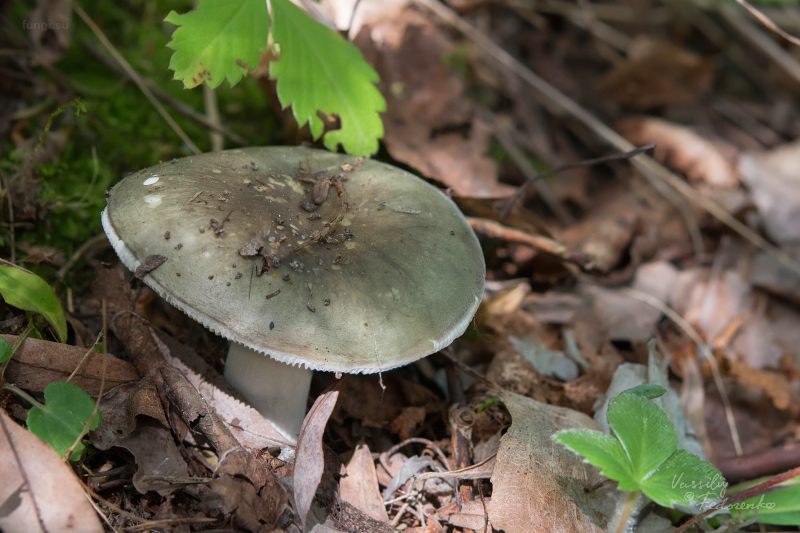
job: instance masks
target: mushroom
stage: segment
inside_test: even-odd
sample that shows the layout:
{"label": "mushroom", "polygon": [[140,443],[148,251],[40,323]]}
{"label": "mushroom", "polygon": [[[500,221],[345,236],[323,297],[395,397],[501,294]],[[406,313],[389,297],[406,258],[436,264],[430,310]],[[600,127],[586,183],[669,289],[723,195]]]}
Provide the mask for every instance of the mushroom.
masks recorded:
{"label": "mushroom", "polygon": [[481,301],[486,270],[479,242],[455,204],[441,192],[408,172],[380,162],[300,147],[251,148],[199,155],[162,163],[126,177],[111,190],[102,217],[103,228],[121,261],[164,299],[231,343],[223,374],[284,436],[295,442],[305,412],[312,369],[342,373],[376,373],[402,366],[446,347],[465,330]]}

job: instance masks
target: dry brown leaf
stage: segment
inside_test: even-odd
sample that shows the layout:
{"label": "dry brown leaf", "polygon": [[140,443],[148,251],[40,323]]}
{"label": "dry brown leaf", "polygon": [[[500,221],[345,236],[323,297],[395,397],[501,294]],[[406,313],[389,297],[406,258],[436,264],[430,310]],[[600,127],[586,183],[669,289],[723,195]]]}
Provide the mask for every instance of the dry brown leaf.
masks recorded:
{"label": "dry brown leaf", "polygon": [[31,19],[23,25],[29,31],[31,40],[34,44],[35,53],[33,59],[33,65],[51,65],[62,58],[69,46],[71,31],[72,0],[51,0],[37,3],[37,7],[30,13]]}
{"label": "dry brown leaf", "polygon": [[597,268],[603,272],[608,272],[618,265],[624,259],[638,234],[642,232],[642,227],[652,216],[653,211],[634,195],[628,193],[598,198],[590,213],[581,221],[555,233],[555,240],[574,252],[581,252],[594,258]]}
{"label": "dry brown leaf", "polygon": [[731,375],[735,376],[739,386],[744,387],[752,387],[759,390],[770,398],[775,407],[782,410],[788,409],[792,403],[792,388],[791,384],[785,375],[779,372],[755,369],[749,365],[730,361]]}
{"label": "dry brown leaf", "polygon": [[376,471],[378,479],[380,485],[387,487],[401,469],[403,465],[409,458],[401,453],[396,453],[387,458],[385,452],[381,454],[381,459],[377,468]]}
{"label": "dry brown leaf", "polygon": [[426,417],[426,411],[425,407],[420,407],[411,406],[402,408],[400,414],[391,422],[391,431],[399,436],[401,441],[407,439],[413,435],[415,431],[422,423]]}
{"label": "dry brown leaf", "polygon": [[[662,312],[651,304],[631,296],[626,292],[594,285],[584,284],[578,290],[587,300],[585,307],[590,313],[588,318],[599,325],[610,340],[626,340],[632,342],[644,342],[652,337],[656,325],[662,317]],[[671,264],[664,262],[654,262],[641,265],[636,271],[632,286],[636,293],[641,293],[661,302],[666,302],[678,275],[677,271]]]}
{"label": "dry brown leaf", "polygon": [[401,413],[401,407],[424,407],[427,413],[441,412],[444,408],[442,400],[427,387],[411,381],[402,379],[398,373],[392,372],[383,375],[383,389],[377,375],[348,375],[340,384],[341,397],[334,414],[334,419],[340,422],[347,418],[359,420],[363,426],[387,429],[391,428],[393,422]]}
{"label": "dry brown leaf", "polygon": [[644,34],[633,39],[628,52],[628,59],[614,67],[607,75],[602,84],[601,90],[615,100],[625,105],[644,110],[664,105],[694,103],[708,89],[713,78],[714,59],[700,56],[668,42],[655,40]]}
{"label": "dry brown leaf", "polygon": [[[745,362],[754,368],[777,367],[784,353],[794,353],[796,326],[789,329],[790,336],[784,338],[784,328],[778,328],[773,325],[780,316],[778,306],[770,305],[776,309],[776,316],[768,317],[758,312],[759,301],[751,286],[737,270],[719,270],[691,269],[680,273],[670,296],[672,307],[699,330],[709,344],[719,344],[729,358]],[[796,321],[797,314],[792,311],[784,316],[791,321]],[[729,342],[722,341],[729,338],[733,327],[735,334]],[[791,339],[788,345],[785,339]]]}
{"label": "dry brown leaf", "polygon": [[491,502],[490,498],[484,502],[479,499],[463,502],[459,511],[449,515],[448,519],[448,523],[453,526],[478,531],[483,531],[488,525],[487,507]]}
{"label": "dry brown leaf", "polygon": [[267,466],[264,460],[256,457],[246,449],[236,448],[224,454],[221,458],[210,485],[210,492],[203,495],[203,502],[210,512],[218,512],[219,508],[225,513],[231,515],[235,531],[245,530],[256,532],[271,532],[284,522],[284,518],[289,514],[287,493],[275,475]]}
{"label": "dry brown leaf", "polygon": [[762,218],[767,234],[780,243],[795,243],[800,241],[800,180],[796,169],[800,166],[800,142],[792,142],[765,153],[743,153],[739,161],[739,169],[743,182],[750,188],[753,200]]}
{"label": "dry brown leaf", "polygon": [[506,392],[500,397],[512,417],[512,425],[502,438],[492,479],[493,493],[488,508],[491,525],[508,533],[584,533],[605,531],[607,525],[602,518],[611,516],[615,495],[601,490],[588,494],[586,490],[602,479],[595,467],[584,463],[579,457],[554,441],[551,436],[561,429],[599,429],[596,423],[586,415],[564,408],[544,404],[523,396]]}
{"label": "dry brown leaf", "polygon": [[261,413],[234,396],[237,392],[232,390],[229,384],[211,367],[194,352],[187,349],[164,333],[157,336],[166,346],[165,360],[179,370],[226,424],[234,436],[243,446],[258,449],[279,447],[285,449],[294,447],[264,417]]}
{"label": "dry brown leaf", "polygon": [[167,479],[189,477],[185,460],[177,448],[164,413],[159,394],[154,385],[151,377],[146,377],[139,381],[120,386],[105,394],[100,404],[101,424],[90,436],[94,445],[101,450],[117,447],[125,448],[134,456],[137,468],[132,480],[136,490],[144,495],[152,489],[164,495],[174,490],[175,486]]}
{"label": "dry brown leaf", "polygon": [[336,404],[339,392],[334,390],[325,393],[316,400],[304,420],[298,438],[296,457],[293,480],[293,486],[296,511],[301,523],[305,526],[307,514],[321,479],[324,468],[324,454],[322,440],[324,430],[328,420]]}
{"label": "dry brown leaf", "polygon": [[691,128],[659,119],[648,117],[637,117],[622,120],[615,125],[615,129],[633,144],[641,146],[653,143],[657,145],[652,156],[664,165],[683,173],[692,181],[695,186],[702,185],[726,189],[733,189],[739,186],[739,173],[732,162],[735,152],[734,148],[720,141],[711,142]]}
{"label": "dry brown leaf", "polygon": [[[94,397],[99,395],[102,375],[105,367],[105,391],[121,384],[138,380],[139,376],[131,364],[116,358],[93,352],[88,349],[39,339],[27,338],[22,343],[10,362],[6,372],[6,379],[24,390],[40,392],[50,383],[58,381],[65,381],[77,367],[78,371],[71,382]],[[2,335],[4,339],[13,345],[17,338],[13,335]]]}
{"label": "dry brown leaf", "polygon": [[370,451],[367,445],[356,446],[353,456],[346,466],[346,475],[340,479],[340,495],[343,500],[357,508],[372,518],[379,521],[388,522],[389,518],[379,491],[377,475]]}
{"label": "dry brown leaf", "polygon": [[502,197],[511,194],[513,188],[499,183],[497,165],[488,153],[491,132],[489,127],[476,118],[475,105],[465,94],[465,81],[441,59],[457,51],[439,28],[421,14],[411,9],[385,9],[376,17],[366,23],[354,41],[381,76],[382,93],[386,96],[387,110],[384,116],[384,141],[392,157],[417,169],[424,175],[450,186],[456,195],[464,197]]}
{"label": "dry brown leaf", "polygon": [[4,411],[0,410],[0,489],[0,530],[8,532],[48,533],[75,532],[100,533],[104,531],[97,514],[87,499],[82,485],[73,472],[52,448],[12,420]]}

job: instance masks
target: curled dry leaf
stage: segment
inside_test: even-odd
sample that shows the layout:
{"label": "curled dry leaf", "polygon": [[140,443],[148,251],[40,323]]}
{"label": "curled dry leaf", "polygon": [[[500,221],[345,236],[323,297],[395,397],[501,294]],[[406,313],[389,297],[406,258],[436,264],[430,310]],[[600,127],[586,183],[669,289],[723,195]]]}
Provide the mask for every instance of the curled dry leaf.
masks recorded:
{"label": "curled dry leaf", "polygon": [[180,371],[228,427],[233,435],[242,446],[257,449],[262,449],[279,447],[287,452],[286,457],[290,456],[293,446],[257,410],[243,402],[240,394],[236,391],[209,365],[193,351],[187,348],[163,332],[159,332],[156,339],[164,345],[162,352],[167,362]]}
{"label": "curled dry leaf", "polygon": [[701,56],[668,42],[655,40],[647,36],[640,35],[634,38],[628,50],[628,59],[614,67],[607,75],[602,84],[601,90],[615,100],[624,105],[643,110],[664,105],[694,103],[710,86],[713,76],[713,59]]}
{"label": "curled dry leaf", "polygon": [[203,496],[202,501],[210,513],[220,510],[227,514],[232,514],[234,530],[263,531],[273,531],[282,526],[290,514],[287,493],[275,475],[261,458],[255,457],[248,449],[236,448],[224,453],[210,483],[210,491]]}
{"label": "curled dry leaf", "polygon": [[589,494],[584,489],[594,486],[601,478],[596,468],[583,462],[579,457],[555,442],[551,437],[555,432],[565,429],[598,429],[597,424],[584,414],[564,408],[549,405],[512,393],[503,393],[500,398],[512,416],[512,425],[502,438],[492,478],[493,492],[488,508],[491,525],[508,533],[536,533],[540,532],[581,533],[605,531],[607,526],[601,517],[611,517],[616,495],[611,491],[597,490]]}
{"label": "curled dry leaf", "polygon": [[94,445],[103,451],[114,447],[125,448],[134,456],[137,468],[132,480],[136,490],[143,494],[151,490],[157,491],[164,495],[172,491],[174,487],[164,479],[188,477],[186,462],[177,448],[162,406],[159,393],[154,384],[152,377],[148,376],[134,383],[130,383],[114,388],[103,396],[100,406],[102,416],[100,426],[90,436]]}
{"label": "curled dry leaf", "polygon": [[338,391],[330,391],[318,397],[303,422],[298,440],[293,480],[293,485],[296,513],[304,527],[307,514],[321,479],[324,468],[324,456],[322,440],[324,430],[328,420],[335,406],[339,393]]}
{"label": "curled dry leaf", "polygon": [[80,482],[72,471],[51,447],[13,421],[4,411],[0,410],[0,486],[0,530],[9,532],[52,533],[71,531],[80,531],[88,533],[102,533],[103,529],[97,515],[87,499]]}
{"label": "curled dry leaf", "polygon": [[780,243],[796,243],[800,238],[800,181],[797,174],[797,169],[800,164],[800,142],[794,142],[765,153],[743,153],[739,163],[742,180],[751,190],[752,198],[763,220],[765,229],[769,236]]}
{"label": "curled dry leaf", "polygon": [[479,198],[508,196],[514,189],[498,182],[497,166],[488,153],[492,129],[477,118],[474,103],[467,97],[465,81],[441,59],[454,54],[456,49],[443,32],[421,14],[409,8],[382,9],[364,25],[355,40],[369,62],[375,66],[381,77],[382,92],[387,98],[384,141],[392,157],[417,169],[424,175],[447,185],[458,196]]}
{"label": "curled dry leaf", "polygon": [[343,500],[357,508],[372,518],[379,521],[388,522],[389,518],[379,491],[377,475],[370,451],[367,445],[358,445],[351,459],[346,466],[346,475],[340,479],[340,495]]}
{"label": "curled dry leaf", "polygon": [[690,128],[664,120],[648,117],[637,117],[622,120],[616,124],[615,129],[633,144],[640,146],[655,143],[654,158],[671,168],[684,173],[692,181],[695,186],[702,185],[719,188],[732,189],[739,185],[739,174],[733,163],[735,149],[721,141],[711,142]]}
{"label": "curled dry leaf", "polygon": [[24,27],[29,31],[31,40],[34,44],[33,64],[49,66],[61,59],[69,47],[71,31],[72,2],[68,0],[54,0],[46,2],[39,2],[37,7],[30,13],[31,19]]}
{"label": "curled dry leaf", "polygon": [[[91,351],[87,356],[88,349],[39,339],[26,338],[15,353],[7,369],[6,376],[7,380],[26,390],[40,392],[51,382],[64,381],[77,369],[76,373],[71,382],[95,398],[99,393],[103,375],[105,371],[105,391],[121,384],[138,380],[138,375],[132,365],[125,361]],[[13,345],[17,338],[13,335],[2,335],[4,339]]]}

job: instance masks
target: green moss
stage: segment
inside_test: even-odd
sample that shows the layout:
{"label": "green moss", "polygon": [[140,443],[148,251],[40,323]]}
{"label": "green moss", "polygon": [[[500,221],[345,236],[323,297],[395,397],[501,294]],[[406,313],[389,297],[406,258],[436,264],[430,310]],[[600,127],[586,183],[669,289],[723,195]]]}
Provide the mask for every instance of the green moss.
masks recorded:
{"label": "green moss", "polygon": [[[39,85],[63,88],[53,92],[53,102],[38,115],[17,126],[16,134],[36,140],[42,132],[49,116],[65,98],[80,97],[88,111],[78,118],[71,110],[54,118],[52,129],[66,134],[66,143],[56,162],[33,168],[38,190],[37,202],[45,207],[43,219],[16,231],[15,240],[52,246],[61,250],[68,256],[87,239],[101,232],[100,214],[106,203],[104,192],[125,175],[163,160],[190,155],[192,151],[184,144],[133,82],[123,79],[89,52],[89,47],[106,57],[111,56],[80,18],[73,14],[70,26],[70,45],[64,58],[54,64],[57,77],[49,69],[39,68],[34,71]],[[170,10],[185,12],[193,7],[192,0],[137,0],[121,4],[105,0],[88,0],[80,4],[136,71],[146,80],[202,113],[204,109],[202,89],[184,90],[181,82],[173,81],[168,65],[172,51],[166,47],[174,27],[162,20]],[[278,119],[271,110],[264,91],[256,80],[248,77],[234,88],[224,86],[216,91],[223,121],[229,128],[254,145],[276,144],[281,132]],[[202,151],[210,150],[209,131],[164,104],[168,112]],[[1,145],[0,172],[4,180],[12,178],[21,168],[22,154],[9,140]],[[8,10],[11,23],[21,28],[22,20],[30,19],[30,3],[19,0]],[[3,226],[0,230],[0,246],[8,247],[10,230]],[[24,101],[31,109],[41,101]]]}

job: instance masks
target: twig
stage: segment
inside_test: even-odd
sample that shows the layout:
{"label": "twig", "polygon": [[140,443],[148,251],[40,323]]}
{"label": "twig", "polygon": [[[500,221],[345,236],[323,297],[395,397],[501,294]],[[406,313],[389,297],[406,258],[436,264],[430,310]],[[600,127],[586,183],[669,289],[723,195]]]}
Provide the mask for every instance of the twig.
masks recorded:
{"label": "twig", "polygon": [[641,301],[657,309],[669,318],[693,340],[708,363],[717,389],[720,395],[723,404],[727,422],[736,454],[741,456],[742,452],[741,442],[738,432],[730,400],[723,382],[717,361],[707,344],[703,340],[699,333],[682,317],[667,304],[649,294],[629,288],[621,287],[620,291],[631,298]]}
{"label": "twig", "polygon": [[444,467],[450,469],[451,467],[449,461],[446,456],[438,446],[433,442],[427,439],[415,437],[407,439],[393,446],[385,453],[386,457],[390,457],[401,448],[410,444],[422,444],[431,449],[438,457]]}
{"label": "twig", "polygon": [[777,446],[754,453],[731,458],[719,461],[715,461],[715,465],[729,482],[753,479],[800,464],[800,445],[789,448],[782,446]]}
{"label": "twig", "polygon": [[800,466],[776,476],[765,482],[738,493],[727,498],[719,505],[713,506],[702,513],[694,516],[691,519],[674,530],[673,533],[682,533],[686,530],[720,509],[729,507],[745,500],[763,493],[768,489],[795,477],[800,476]]}
{"label": "twig", "polygon": [[[479,45],[482,50],[516,75],[550,103],[576,119],[602,139],[622,152],[626,152],[635,149],[634,145],[529,69],[446,6],[434,0],[416,0],[417,3],[425,7]],[[668,199],[677,207],[681,204],[675,201],[673,192],[677,192],[687,200],[701,207],[752,244],[774,258],[800,277],[800,264],[783,251],[774,246],[760,235],[742,223],[716,203],[698,194],[692,186],[645,154],[631,158],[631,163]],[[685,209],[679,209],[687,221],[687,227],[693,228],[690,210]],[[701,243],[694,238],[695,251],[702,251]]]}
{"label": "twig", "polygon": [[[207,117],[183,101],[174,97],[162,89],[146,79],[144,81],[156,97],[167,105],[196,123],[204,127],[221,134],[229,139],[236,144],[245,146],[251,143],[231,130],[223,124],[215,124]],[[84,46],[89,53],[105,66],[121,77],[123,76],[127,77],[127,73],[90,43],[85,43]]]}
{"label": "twig", "polygon": [[523,231],[508,227],[494,221],[482,218],[466,217],[468,222],[474,231],[489,237],[502,239],[507,241],[525,244],[532,247],[541,252],[545,252],[560,258],[564,261],[575,265],[585,272],[592,272],[596,267],[595,259],[591,256],[582,252],[570,250],[553,239],[539,235],[533,235]]}
{"label": "twig", "polygon": [[525,176],[526,180],[509,199],[504,210],[504,216],[499,217],[502,221],[510,212],[517,200],[522,197],[533,185],[542,200],[562,225],[567,226],[575,222],[574,218],[564,207],[555,196],[547,183],[541,180],[536,170],[510,135],[511,124],[503,124],[501,120],[494,120],[494,127],[495,137],[514,161],[516,165]]}
{"label": "twig", "polygon": [[88,358],[88,356],[92,354],[94,349],[102,337],[103,333],[101,332],[96,339],[92,346],[89,347],[84,355],[68,378],[64,381],[70,382],[75,376]]}
{"label": "twig", "polygon": [[80,18],[83,20],[112,56],[120,65],[139,88],[161,116],[188,147],[196,154],[200,154],[201,152],[188,136],[172,118],[156,98],[138,74],[108,39],[101,29],[97,25],[85,12],[78,3],[73,3],[73,8]]}
{"label": "twig", "polygon": [[57,277],[63,281],[66,275],[75,265],[80,258],[91,248],[105,241],[107,244],[107,237],[103,232],[85,241],[73,254],[69,259],[57,272]]}
{"label": "twig", "polygon": [[68,464],[69,458],[75,449],[81,442],[83,438],[87,435],[90,430],[91,425],[98,413],[99,409],[99,404],[103,395],[105,383],[108,357],[103,357],[103,364],[100,387],[94,408],[88,420],[84,422],[82,430],[73,443],[63,454],[62,459],[64,463]]}
{"label": "twig", "polygon": [[211,152],[217,152],[222,151],[224,147],[224,138],[219,132],[219,126],[221,122],[218,103],[215,90],[210,87],[206,84],[203,84],[204,103],[206,112],[206,116],[210,124],[215,124],[216,128],[210,132]]}
{"label": "twig", "polygon": [[496,452],[479,463],[457,470],[442,472],[428,472],[414,476],[415,482],[434,478],[466,480],[473,479],[486,479],[492,477],[492,471],[488,470],[481,470],[480,468],[496,458]]}
{"label": "twig", "polygon": [[515,204],[520,198],[524,196],[530,186],[534,185],[542,179],[571,169],[619,160],[628,159],[651,150],[655,148],[656,144],[650,144],[633,150],[628,152],[612,154],[565,165],[556,168],[537,175],[534,170],[534,175],[528,177],[528,181],[521,186],[514,194],[502,201],[502,209],[497,216],[501,221],[509,216]]}
{"label": "twig", "polygon": [[16,263],[16,257],[15,231],[14,210],[9,181],[5,179],[4,190],[7,196],[9,215],[10,247],[10,259],[11,263]]}
{"label": "twig", "polygon": [[765,26],[783,38],[796,45],[800,46],[800,39],[789,34],[776,25],[772,20],[745,0],[735,0],[746,9]]}
{"label": "twig", "polygon": [[782,48],[768,35],[763,32],[756,26],[746,19],[736,7],[728,4],[729,5],[719,5],[718,10],[725,20],[744,36],[762,52],[766,55],[787,74],[798,83],[800,83],[800,63],[788,52]]}

